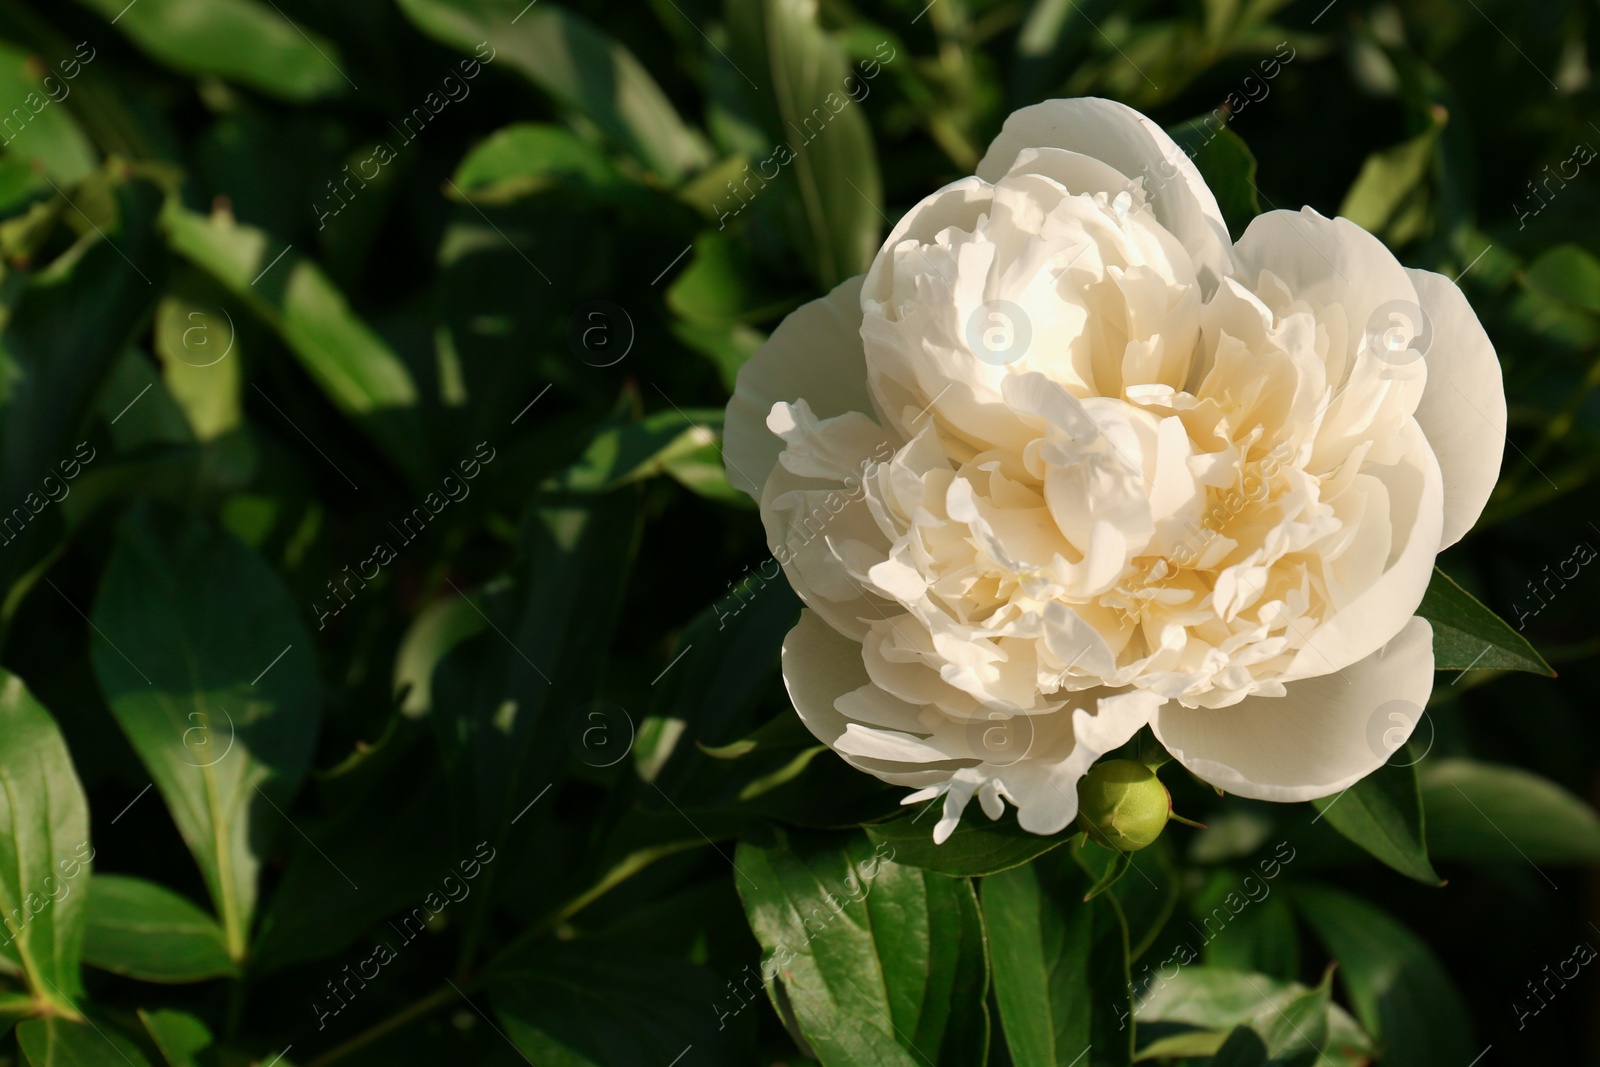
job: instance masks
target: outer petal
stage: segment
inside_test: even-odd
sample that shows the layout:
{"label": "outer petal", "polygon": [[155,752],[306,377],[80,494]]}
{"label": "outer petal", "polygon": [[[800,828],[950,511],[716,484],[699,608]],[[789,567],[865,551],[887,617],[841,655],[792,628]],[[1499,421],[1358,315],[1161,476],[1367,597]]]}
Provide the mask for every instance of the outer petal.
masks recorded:
{"label": "outer petal", "polygon": [[1440,550],[1458,542],[1475,523],[1497,481],[1505,448],[1507,415],[1501,370],[1492,344],[1463,293],[1451,280],[1432,272],[1408,269],[1419,303],[1431,323],[1432,341],[1426,356],[1428,364],[1427,386],[1415,414],[1438,458],[1444,485],[1444,519]]}
{"label": "outer petal", "polygon": [[1188,709],[1171,702],[1157,710],[1151,728],[1168,751],[1195,775],[1220,788],[1253,799],[1284,802],[1302,801],[1330,795],[1350,786],[1383,764],[1420,719],[1433,683],[1432,631],[1428,621],[1414,617],[1398,636],[1374,654],[1341,672],[1290,683],[1284,697],[1251,697],[1226,709]]}
{"label": "outer petal", "polygon": [[1229,234],[1216,200],[1187,154],[1157,124],[1125,105],[1098,97],[1049,100],[1011,113],[977,169],[978,176],[994,184],[1007,173],[1020,151],[1027,148],[1062,148],[1104,161],[1130,178],[1143,177],[1148,200],[1158,219],[1191,252],[1201,281],[1208,291],[1229,271]]}
{"label": "outer petal", "polygon": [[784,442],[768,430],[766,419],[774,403],[804,398],[818,418],[830,418],[853,410],[870,414],[874,411],[867,389],[865,357],[860,334],[861,319],[860,296],[862,275],[842,282],[826,296],[810,302],[789,315],[739,371],[734,394],[727,405],[723,449],[729,483],[759,501],[762,488],[783,449]]}

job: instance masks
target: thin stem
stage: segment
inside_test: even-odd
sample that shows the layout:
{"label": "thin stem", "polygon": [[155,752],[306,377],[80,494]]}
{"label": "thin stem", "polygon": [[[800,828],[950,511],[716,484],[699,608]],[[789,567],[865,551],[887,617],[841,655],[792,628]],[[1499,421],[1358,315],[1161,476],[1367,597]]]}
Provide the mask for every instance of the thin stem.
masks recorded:
{"label": "thin stem", "polygon": [[456,995],[455,990],[446,985],[342,1044],[312,1060],[306,1067],[325,1067],[362,1048],[417,1018],[451,1001]]}

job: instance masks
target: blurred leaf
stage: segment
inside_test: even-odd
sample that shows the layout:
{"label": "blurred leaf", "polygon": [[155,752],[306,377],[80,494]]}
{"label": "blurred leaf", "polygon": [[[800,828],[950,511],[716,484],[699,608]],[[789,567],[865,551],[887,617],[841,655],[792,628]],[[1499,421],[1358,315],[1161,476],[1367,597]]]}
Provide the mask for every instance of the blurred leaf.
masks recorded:
{"label": "blurred leaf", "polygon": [[1453,983],[1430,949],[1405,927],[1382,910],[1345,893],[1320,886],[1298,885],[1291,887],[1292,900],[1339,967],[1339,977],[1358,1018],[1383,1047],[1385,1059],[1412,1067],[1459,1067],[1478,1054],[1467,1009]]}
{"label": "blurred leaf", "polygon": [[1527,671],[1553,677],[1555,673],[1526,639],[1436,567],[1429,587],[1416,613],[1432,623],[1435,670],[1498,669]]}
{"label": "blurred leaf", "polygon": [[221,76],[287,101],[305,101],[344,91],[347,81],[338,47],[326,38],[291,21],[275,4],[243,0],[138,0],[132,5],[123,0],[78,0],[111,21],[144,52],[165,65],[193,74]]}
{"label": "blurred leaf", "polygon": [[20,571],[37,560],[37,545],[54,544],[61,518],[45,505],[58,491],[52,484],[71,480],[98,452],[78,435],[93,396],[156,296],[160,252],[151,227],[157,202],[154,189],[142,184],[119,187],[120,225],[114,232],[83,239],[44,270],[26,278],[0,338],[0,458],[4,458],[0,488],[14,518],[19,507],[27,514],[22,536],[10,526],[5,527],[6,545],[0,549],[7,589]]}
{"label": "blurred leaf", "polygon": [[744,1003],[729,995],[719,978],[707,969],[675,959],[642,954],[617,945],[597,945],[581,942],[539,945],[496,967],[489,989],[489,1000],[508,1037],[530,1062],[550,1067],[611,1067],[618,1064],[667,1064],[692,1048],[695,1063],[741,1067],[753,1061],[737,1026],[728,1028],[720,1002],[727,999],[740,1007]]}
{"label": "blurred leaf", "polygon": [[559,485],[566,490],[580,492],[607,492],[626,484],[658,475],[714,444],[722,424],[723,412],[718,409],[699,409],[689,412],[675,408],[650,414],[639,421],[603,428],[587,446],[580,460],[560,476]]}
{"label": "blurred leaf", "polygon": [[1523,283],[1534,292],[1600,315],[1600,260],[1578,245],[1564,244],[1546,250],[1527,268],[1523,276]]}
{"label": "blurred leaf", "polygon": [[1017,1067],[1123,1066],[1131,1062],[1133,1030],[1130,1020],[1130,979],[1126,927],[1112,897],[1083,901],[1091,885],[1090,876],[1061,852],[984,879],[982,886],[983,913],[989,934],[996,1000],[1010,1053]]}
{"label": "blurred leaf", "polygon": [[32,1067],[151,1067],[137,1045],[108,1023],[75,1022],[51,1017],[24,1021],[17,1026],[17,1041],[25,1062]]}
{"label": "blurred leaf", "polygon": [[[845,49],[818,24],[813,0],[763,0],[747,3],[730,2],[725,9],[734,44],[733,58],[753,82],[749,91],[775,150],[755,165],[740,184],[748,197],[778,196],[790,208],[784,213],[791,233],[819,286],[825,290],[866,269],[879,246],[883,192],[871,131],[860,105],[843,91],[852,72]],[[724,207],[742,212],[746,197],[737,195]],[[780,186],[775,194],[765,191],[769,183]]]}
{"label": "blurred leaf", "polygon": [[320,689],[310,639],[282,582],[261,559],[234,538],[196,518],[160,513],[146,504],[130,512],[119,525],[117,542],[94,604],[93,666],[108,705],[150,774],[198,864],[220,916],[231,959],[243,960],[257,893],[257,876],[267,842],[284,828],[285,811],[309,766],[320,717]]}
{"label": "blurred leaf", "polygon": [[898,863],[953,876],[973,877],[995,874],[1021,865],[1066,843],[1072,835],[1043,836],[1020,829],[1011,813],[996,822],[982,823],[975,819],[964,819],[943,844],[935,844],[932,835],[935,819],[920,817],[926,811],[925,806],[914,813],[886,822],[867,825],[864,829],[874,844],[889,844]]}
{"label": "blurred leaf", "polygon": [[1520,768],[1462,759],[1434,759],[1420,766],[1421,796],[1428,812],[1430,847],[1440,859],[1489,864],[1545,863],[1571,865],[1600,863],[1600,819],[1589,805],[1553,782]]}
{"label": "blurred leaf", "polygon": [[561,126],[526,123],[502,128],[475,146],[457,167],[453,181],[457,195],[485,203],[502,203],[548,189],[605,189],[625,184],[616,170],[599,150]]}
{"label": "blurred leaf", "polygon": [[155,352],[161,363],[162,378],[168,391],[181,408],[196,439],[210,440],[238,428],[241,422],[242,355],[237,349],[237,330],[230,311],[223,305],[200,298],[200,285],[191,283],[169,291],[157,305],[154,328]]}
{"label": "blurred leaf", "polygon": [[431,710],[433,672],[440,661],[459,643],[483,631],[489,624],[466,598],[456,597],[437,600],[423,608],[413,620],[395,656],[393,689],[396,697],[402,699],[400,711],[407,716],[424,716]]}
{"label": "blurred leaf", "polygon": [[66,104],[74,87],[65,74],[68,69],[80,74],[84,45],[80,45],[75,58],[61,57],[55,70],[46,61],[7,44],[0,43],[0,98],[10,110],[0,113],[0,137],[4,138],[7,158],[39,167],[48,178],[29,173],[25,187],[32,191],[60,191],[62,186],[70,188],[91,173],[98,163],[97,153]]}
{"label": "blurred leaf", "polygon": [[578,16],[553,4],[534,6],[515,0],[399,0],[401,9],[424,32],[461,52],[472,52],[485,63],[504,62],[539,86],[564,108],[584,114],[625,149],[663,177],[673,182],[708,162],[710,151],[699,133],[686,126],[653,78],[628,50]]}
{"label": "blurred leaf", "polygon": [[95,854],[89,842],[88,807],[69,754],[54,720],[18,677],[0,669],[0,901],[7,938],[0,955],[21,970],[36,1002],[70,1018],[79,1017],[72,998],[80,994],[79,959],[84,936],[88,864]]}
{"label": "blurred leaf", "polygon": [[429,475],[426,442],[416,408],[417,392],[409,371],[387,344],[350,309],[344,298],[311,260],[291,253],[291,245],[273,252],[278,243],[260,230],[234,223],[228,216],[201,216],[170,200],[161,217],[173,249],[213,277],[278,332],[334,406],[361,426],[403,472],[419,480]]}
{"label": "blurred leaf", "polygon": [[1382,231],[1406,198],[1423,181],[1434,158],[1435,145],[1445,124],[1444,108],[1436,108],[1429,112],[1430,123],[1422,132],[1397,145],[1368,156],[1337,213],[1374,233]]}
{"label": "blurred leaf", "polygon": [[1344,836],[1390,867],[1415,880],[1435,886],[1444,884],[1429,862],[1424,826],[1424,809],[1418,787],[1415,765],[1392,766],[1385,764],[1341,793],[1311,801],[1324,819]]}
{"label": "blurred leaf", "polygon": [[212,1057],[199,1058],[199,1054],[211,1049],[213,1042],[212,1035],[203,1022],[194,1016],[180,1011],[168,1010],[146,1011],[141,1009],[138,1013],[147,1033],[168,1067],[212,1067]]}
{"label": "blurred leaf", "polygon": [[1247,144],[1227,126],[1207,127],[1209,116],[1202,116],[1171,128],[1167,131],[1187,153],[1216,198],[1230,232],[1236,239],[1260,212],[1256,186],[1257,163]]}
{"label": "blurred leaf", "polygon": [[[1286,980],[1300,974],[1300,953],[1293,912],[1281,894],[1256,897],[1248,881],[1254,877],[1257,888],[1265,883],[1257,876],[1248,874],[1241,877],[1237,870],[1224,868],[1216,871],[1204,891],[1193,900],[1193,912],[1204,938],[1204,956],[1207,966],[1236,971],[1255,972]],[[1214,933],[1210,926],[1214,922],[1217,927]]]}
{"label": "blurred leaf", "polygon": [[988,981],[983,924],[970,882],[895,864],[888,845],[873,847],[861,833],[808,837],[778,833],[770,844],[742,841],[735,856],[739,889],[751,927],[770,963],[764,963],[769,996],[782,1015],[787,1010],[822,1064],[943,1065],[966,1067],[982,1062],[989,1028],[984,1002]]}
{"label": "blurred leaf", "polygon": [[91,887],[83,952],[85,963],[128,977],[158,983],[183,983],[239,974],[237,967],[229,957],[223,932],[213,918],[173,891],[143,879],[118,875],[95,875]]}
{"label": "blurred leaf", "polygon": [[1268,1050],[1262,1038],[1253,1030],[1244,1026],[1238,1026],[1231,1031],[1212,1059],[1212,1067],[1264,1067],[1268,1059]]}

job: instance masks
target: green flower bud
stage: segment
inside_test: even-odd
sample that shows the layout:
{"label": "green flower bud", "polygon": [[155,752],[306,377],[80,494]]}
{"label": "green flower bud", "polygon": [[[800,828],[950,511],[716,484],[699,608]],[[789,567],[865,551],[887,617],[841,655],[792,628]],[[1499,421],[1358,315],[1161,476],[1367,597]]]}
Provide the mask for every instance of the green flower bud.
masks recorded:
{"label": "green flower bud", "polygon": [[1122,852],[1132,852],[1149,846],[1160,836],[1171,814],[1170,794],[1154,771],[1137,761],[1118,759],[1098,763],[1078,782],[1079,824],[1091,839],[1104,846]]}

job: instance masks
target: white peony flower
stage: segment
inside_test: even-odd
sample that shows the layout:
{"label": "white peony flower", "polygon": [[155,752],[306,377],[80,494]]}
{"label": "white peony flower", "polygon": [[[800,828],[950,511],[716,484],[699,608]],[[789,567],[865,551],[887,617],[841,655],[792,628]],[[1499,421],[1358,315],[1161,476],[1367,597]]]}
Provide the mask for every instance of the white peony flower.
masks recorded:
{"label": "white peony flower", "polygon": [[1078,778],[1147,723],[1173,756],[1202,779],[1249,798],[1294,802],[1336,793],[1377,768],[1409,732],[1432,687],[1431,627],[1415,617],[1438,553],[1472,527],[1498,477],[1506,413],[1496,353],[1460,290],[1441,275],[1404,268],[1378,240],[1350,222],[1304,211],[1265,213],[1232,245],[1213,196],[1184,152],[1150,120],[1110,100],[1055,100],[1014,113],[977,170],[916,205],[890,234],[869,271],[792,314],[741,371],[727,414],[725,449],[731,482],[759,499],[770,546],[807,607],[782,650],[787,690],[807,727],[858,769],[946,800],[935,838],[947,838],[973,795],[992,819],[1013,803],[1024,829],[1052,834],[1076,817]]}

